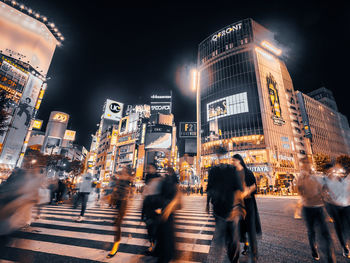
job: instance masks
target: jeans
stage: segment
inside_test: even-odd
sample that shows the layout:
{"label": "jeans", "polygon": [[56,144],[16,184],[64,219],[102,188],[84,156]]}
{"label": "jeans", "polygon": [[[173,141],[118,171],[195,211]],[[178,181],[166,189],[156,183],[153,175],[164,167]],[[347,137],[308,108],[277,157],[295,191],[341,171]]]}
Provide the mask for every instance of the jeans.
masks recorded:
{"label": "jeans", "polygon": [[316,239],[316,232],[315,230],[317,223],[320,227],[321,233],[326,250],[327,262],[330,263],[336,262],[335,258],[334,249],[331,238],[327,223],[325,219],[324,208],[322,207],[303,207],[303,215],[305,220],[308,233],[308,236],[310,247],[313,253],[317,252]]}
{"label": "jeans", "polygon": [[[248,236],[249,246],[249,252],[250,258],[252,263],[255,263],[257,260],[257,243],[256,222],[256,215],[254,205],[251,203],[250,204],[245,206],[247,211],[246,217],[244,221],[246,225],[245,225]],[[251,198],[250,200],[246,200],[246,202],[250,202],[252,202]]]}
{"label": "jeans", "polygon": [[239,251],[240,247],[239,240],[239,229],[238,225],[239,219],[238,217],[236,221],[227,221],[223,218],[219,217],[216,217],[216,225],[213,239],[212,244],[213,244],[211,248],[209,253],[207,263],[221,262],[225,262],[225,255],[224,251],[226,246],[226,252],[230,262],[236,263],[239,259]]}
{"label": "jeans", "polygon": [[81,212],[80,216],[84,216],[84,215],[86,208],[87,203],[89,194],[88,192],[80,192],[79,191],[78,196],[74,205],[74,208],[76,208],[78,203],[79,203],[80,199],[82,200],[82,205]]}

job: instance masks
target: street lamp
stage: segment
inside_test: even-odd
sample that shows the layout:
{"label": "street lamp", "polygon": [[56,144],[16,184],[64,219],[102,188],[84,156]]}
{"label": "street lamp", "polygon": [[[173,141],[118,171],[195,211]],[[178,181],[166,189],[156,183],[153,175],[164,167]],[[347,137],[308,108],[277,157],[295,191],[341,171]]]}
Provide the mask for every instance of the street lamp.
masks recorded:
{"label": "street lamp", "polygon": [[196,168],[196,175],[200,177],[202,182],[203,179],[201,175],[201,170],[200,166],[201,162],[201,125],[200,106],[200,84],[199,86],[200,73],[197,69],[193,69],[192,72],[192,90],[196,90],[196,102],[197,122],[197,149]]}

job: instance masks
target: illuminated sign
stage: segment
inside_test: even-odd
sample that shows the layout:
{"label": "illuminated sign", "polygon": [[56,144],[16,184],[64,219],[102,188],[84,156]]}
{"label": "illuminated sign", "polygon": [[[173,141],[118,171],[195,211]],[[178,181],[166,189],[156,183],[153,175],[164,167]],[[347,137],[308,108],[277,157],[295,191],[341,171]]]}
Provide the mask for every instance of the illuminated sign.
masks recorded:
{"label": "illuminated sign", "polygon": [[274,78],[272,74],[270,72],[270,74],[266,76],[266,79],[269,96],[270,106],[271,106],[272,118],[275,125],[277,125],[281,126],[285,124],[285,122],[282,117],[282,111],[280,103],[279,95],[277,85],[277,83]]}
{"label": "illuminated sign", "polygon": [[76,132],[77,131],[70,130],[66,130],[64,136],[64,138],[62,139],[69,141],[73,141],[75,140]]}
{"label": "illuminated sign", "polygon": [[242,23],[241,23],[234,25],[227,28],[214,35],[213,34],[212,41],[216,41],[220,38],[224,36],[232,33],[233,32],[240,30],[242,27]]}
{"label": "illuminated sign", "polygon": [[270,170],[271,169],[267,166],[249,166],[248,168],[253,172],[269,172]]}
{"label": "illuminated sign", "polygon": [[118,131],[113,129],[112,134],[111,141],[111,145],[116,145],[117,144],[118,132]]}
{"label": "illuminated sign", "polygon": [[151,99],[170,99],[173,97],[170,95],[163,95],[165,96],[161,95],[153,95],[152,94]]}
{"label": "illuminated sign", "polygon": [[263,41],[261,44],[261,46],[265,47],[265,48],[273,53],[278,56],[280,56],[282,54],[282,50],[277,48],[267,41]]}
{"label": "illuminated sign", "polygon": [[152,105],[151,108],[152,111],[170,111],[170,105]]}
{"label": "illuminated sign", "polygon": [[183,138],[186,137],[197,137],[197,123],[195,122],[180,122],[179,137]]}
{"label": "illuminated sign", "polygon": [[36,129],[40,130],[42,126],[43,121],[41,120],[34,120],[33,124],[33,128]]}
{"label": "illuminated sign", "polygon": [[64,113],[56,113],[52,118],[52,120],[64,123],[67,122],[68,122],[68,115]]}
{"label": "illuminated sign", "polygon": [[207,120],[208,122],[212,120],[228,116],[242,113],[249,112],[248,101],[247,96],[247,92],[237,94],[233,95],[216,100],[207,104]]}
{"label": "illuminated sign", "polygon": [[141,144],[144,144],[145,140],[146,129],[146,125],[145,122],[142,126],[141,140]]}
{"label": "illuminated sign", "polygon": [[166,94],[157,94],[151,95],[151,108],[150,106],[151,114],[153,115],[158,113],[165,114],[171,114],[172,108],[172,93],[168,94],[164,93]]}
{"label": "illuminated sign", "polygon": [[112,120],[117,121],[119,121],[122,117],[123,107],[123,103],[118,102],[113,100],[107,99],[105,105],[104,109],[104,113],[103,118]]}

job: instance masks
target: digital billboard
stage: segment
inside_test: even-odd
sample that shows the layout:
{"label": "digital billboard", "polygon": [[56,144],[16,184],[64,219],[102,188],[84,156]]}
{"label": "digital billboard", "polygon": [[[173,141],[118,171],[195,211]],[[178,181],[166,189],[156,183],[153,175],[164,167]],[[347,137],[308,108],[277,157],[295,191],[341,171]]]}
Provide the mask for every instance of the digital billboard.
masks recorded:
{"label": "digital billboard", "polygon": [[27,85],[25,86],[23,94],[21,99],[21,103],[25,103],[30,106],[33,107],[37,106],[36,105],[37,100],[39,96],[43,82],[42,80],[32,75],[30,75]]}
{"label": "digital billboard", "polygon": [[282,117],[282,112],[277,84],[277,83],[274,77],[270,72],[266,77],[266,80],[269,97],[270,105],[272,114],[273,121],[274,119],[274,124],[279,125],[283,125],[285,122]]}
{"label": "digital billboard", "polygon": [[209,123],[209,121],[232,115],[249,112],[248,101],[247,96],[247,92],[237,94],[218,99],[207,104],[207,120]]}
{"label": "digital billboard", "polygon": [[170,149],[171,145],[172,139],[171,133],[148,133],[147,135],[146,133],[145,144],[145,149]]}
{"label": "digital billboard", "polygon": [[182,138],[193,138],[197,137],[197,123],[195,122],[180,122],[179,137]]}
{"label": "digital billboard", "polygon": [[104,109],[104,113],[103,118],[105,119],[109,119],[114,121],[118,121],[122,118],[123,108],[123,103],[118,102],[113,100],[107,99],[105,105]]}
{"label": "digital billboard", "polygon": [[54,36],[50,31],[45,24],[30,16],[8,5],[1,3],[0,6],[0,34],[1,38],[0,45],[0,52],[7,56],[29,64],[45,77],[49,68],[56,46],[58,42]]}
{"label": "digital billboard", "polygon": [[69,117],[69,115],[65,113],[61,112],[53,111],[55,112],[51,112],[49,121],[54,121],[64,123],[68,123]]}
{"label": "digital billboard", "polygon": [[29,77],[29,73],[23,68],[17,65],[10,60],[5,57],[6,56],[1,56],[0,61],[0,83],[5,86],[14,90],[15,91],[22,93],[25,86],[27,82]]}
{"label": "digital billboard", "polygon": [[42,126],[43,122],[42,120],[34,120],[33,125],[33,129],[37,129],[40,130]]}

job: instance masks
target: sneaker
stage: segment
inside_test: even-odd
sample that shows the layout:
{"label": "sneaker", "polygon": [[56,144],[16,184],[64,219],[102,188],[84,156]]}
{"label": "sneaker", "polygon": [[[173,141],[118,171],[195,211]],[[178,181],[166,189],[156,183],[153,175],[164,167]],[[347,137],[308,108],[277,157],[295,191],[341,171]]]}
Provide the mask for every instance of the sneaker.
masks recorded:
{"label": "sneaker", "polygon": [[312,252],[312,256],[314,260],[319,261],[320,259],[319,255],[317,251],[313,251],[315,252]]}
{"label": "sneaker", "polygon": [[83,218],[84,217],[80,216],[74,221],[78,222],[82,222],[83,220]]}
{"label": "sneaker", "polygon": [[348,246],[346,246],[343,250],[343,256],[346,258],[350,259],[350,254]]}

